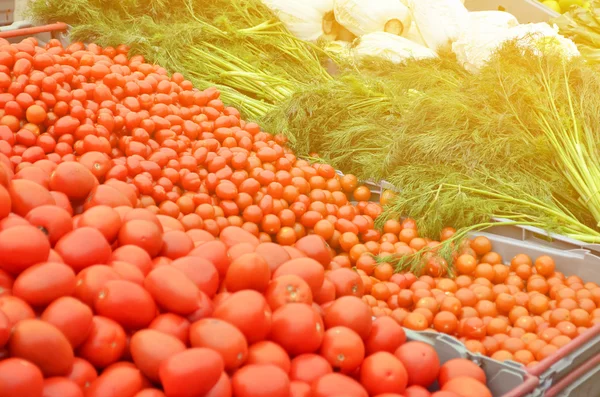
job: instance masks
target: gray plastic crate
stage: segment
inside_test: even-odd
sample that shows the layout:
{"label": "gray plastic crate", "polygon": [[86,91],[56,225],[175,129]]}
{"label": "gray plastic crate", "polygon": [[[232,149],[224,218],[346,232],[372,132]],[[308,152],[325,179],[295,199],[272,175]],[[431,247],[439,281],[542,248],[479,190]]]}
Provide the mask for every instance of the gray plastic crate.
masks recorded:
{"label": "gray plastic crate", "polygon": [[[569,247],[565,242],[560,246],[549,243],[541,244],[526,239],[527,233],[522,234],[524,239],[514,238],[522,228],[498,226],[482,232],[474,232],[473,236],[484,236],[491,240],[494,251],[502,255],[503,259],[508,263],[516,254],[523,253],[534,259],[542,255],[549,255],[555,260],[557,270],[562,272],[566,275],[577,275],[587,282],[594,282],[600,284],[600,258],[589,251],[576,245]],[[543,396],[545,392],[562,383],[562,387],[566,387],[563,382],[569,382],[571,373],[600,355],[600,324],[592,327],[565,346],[561,348],[553,355],[545,359],[533,368],[527,368],[528,372],[540,378],[540,384],[538,388],[531,396]],[[600,397],[600,377],[591,377],[586,384],[597,392],[588,396]]]}
{"label": "gray plastic crate", "polygon": [[[487,379],[487,385],[494,397],[514,397],[530,395],[537,387],[539,382],[538,378],[530,374],[519,364],[512,362],[500,362],[479,354],[475,354],[468,351],[464,345],[456,339],[448,335],[434,332],[426,331],[419,332],[405,329],[407,340],[414,341],[420,341],[432,345],[438,354],[441,364],[456,358],[466,358],[480,366],[485,372]],[[431,391],[438,390],[437,382],[431,387]]]}
{"label": "gray plastic crate", "polygon": [[545,397],[589,397],[598,396],[599,392],[597,379],[600,375],[600,355],[599,354],[568,375],[555,385],[545,392]]}

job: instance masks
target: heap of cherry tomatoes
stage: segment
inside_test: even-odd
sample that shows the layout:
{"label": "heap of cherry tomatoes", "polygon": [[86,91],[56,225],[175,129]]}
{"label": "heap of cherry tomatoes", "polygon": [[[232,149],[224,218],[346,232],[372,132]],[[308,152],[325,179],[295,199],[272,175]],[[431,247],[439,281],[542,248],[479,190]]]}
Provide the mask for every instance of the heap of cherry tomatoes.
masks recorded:
{"label": "heap of cherry tomatoes", "polygon": [[[76,43],[64,48],[54,39],[41,48],[33,37],[16,44],[0,43],[0,397],[116,397],[281,396],[490,397],[483,371],[469,360],[458,359],[442,364],[429,344],[407,341],[402,325],[415,329],[432,328],[465,338],[469,348],[501,358],[521,359],[537,332],[555,330],[561,335],[535,338],[543,352],[575,335],[563,322],[577,324],[576,333],[596,322],[599,287],[555,273],[551,259],[515,258],[509,270],[486,242],[477,238],[457,259],[458,279],[442,278],[445,265],[437,256],[428,259],[425,275],[395,274],[391,263],[377,263],[374,256],[406,255],[440,243],[419,237],[414,220],[388,221],[382,231],[375,230],[374,221],[381,212],[380,204],[369,202],[370,192],[351,175],[339,177],[331,166],[299,160],[285,145],[285,138],[261,131],[257,124],[244,122],[235,108],[223,106],[216,89],[197,90],[177,72],[169,77],[163,68],[145,63],[141,56],[126,57],[126,46],[114,48]],[[550,295],[546,315],[539,297]],[[449,238],[454,230],[446,229],[440,240]],[[431,395],[425,388],[442,388]]]}

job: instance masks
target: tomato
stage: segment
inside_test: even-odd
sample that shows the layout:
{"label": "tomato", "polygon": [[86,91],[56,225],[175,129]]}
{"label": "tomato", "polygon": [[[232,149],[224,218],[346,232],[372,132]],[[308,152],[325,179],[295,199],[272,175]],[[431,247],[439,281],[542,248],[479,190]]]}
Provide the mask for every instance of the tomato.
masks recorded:
{"label": "tomato", "polygon": [[249,289],[255,290],[261,292],[265,291],[269,283],[271,276],[268,264],[261,256],[255,253],[248,253],[232,261],[228,269],[224,282],[228,291],[234,292]]}
{"label": "tomato", "polygon": [[368,394],[361,384],[353,379],[345,375],[337,373],[330,373],[321,377],[311,385],[311,397],[325,397],[336,396],[359,397],[368,397]]}
{"label": "tomato", "polygon": [[28,222],[42,230],[47,236],[51,244],[54,245],[60,238],[73,229],[73,224],[70,213],[66,210],[56,205],[44,205],[35,208],[28,212],[25,218]]}
{"label": "tomato", "polygon": [[31,267],[22,272],[16,279],[13,286],[13,294],[33,306],[44,306],[61,297],[72,295],[75,289],[76,279],[75,274],[69,266],[59,263],[46,262]]}
{"label": "tomato", "polygon": [[10,337],[12,325],[11,324],[8,317],[6,316],[2,310],[0,310],[0,348],[4,347],[8,341]]}
{"label": "tomato", "polygon": [[226,372],[223,372],[220,377],[216,384],[212,388],[212,389],[203,396],[205,397],[232,397],[232,388],[230,378]]}
{"label": "tomato", "polygon": [[273,275],[273,279],[277,279],[279,276],[292,274],[299,276],[307,282],[310,287],[313,296],[318,294],[323,283],[324,277],[324,268],[320,263],[310,258],[299,258],[295,259],[292,259],[279,266]]}
{"label": "tomato", "polygon": [[77,352],[78,356],[88,361],[96,368],[104,368],[118,361],[122,356],[125,350],[126,338],[124,330],[117,322],[102,316],[94,316],[92,322],[92,328],[87,338],[79,347]]}
{"label": "tomato", "polygon": [[11,327],[20,321],[27,319],[31,319],[35,318],[35,313],[31,307],[27,303],[21,299],[10,295],[6,296],[0,296],[0,308],[3,312],[7,318]]}
{"label": "tomato", "polygon": [[220,239],[228,248],[240,243],[245,242],[249,243],[255,246],[258,246],[260,242],[259,242],[258,238],[254,236],[250,233],[243,229],[239,227],[232,226],[228,226],[222,230],[219,236]]}
{"label": "tomato", "polygon": [[213,318],[208,318],[197,321],[191,325],[189,333],[190,342],[192,347],[204,347],[209,348],[217,352],[221,355],[226,370],[232,370],[237,368],[245,362],[248,354],[248,345],[244,336],[236,327],[227,322]]}
{"label": "tomato", "polygon": [[180,340],[173,336],[157,331],[148,329],[144,329],[135,333],[131,338],[130,347],[132,357],[135,364],[146,377],[153,381],[159,381],[159,368],[162,362],[168,358],[176,354],[184,351],[186,347]]}
{"label": "tomato", "polygon": [[290,382],[286,373],[279,367],[272,365],[246,365],[235,373],[232,378],[232,383],[233,395],[241,397],[266,397],[270,396],[277,397],[289,397],[290,393]]}
{"label": "tomato", "polygon": [[111,255],[112,251],[110,246],[103,234],[97,229],[90,227],[80,227],[64,235],[56,244],[54,248],[63,259],[67,265],[71,266],[76,272],[78,272],[90,266],[97,264],[103,264],[107,263]]}
{"label": "tomato", "polygon": [[253,253],[255,252],[256,247],[249,243],[240,243],[228,249],[227,253],[231,260],[232,261],[234,261],[243,255]]}
{"label": "tomato", "polygon": [[146,250],[151,257],[157,256],[162,247],[162,227],[157,226],[155,223],[145,220],[134,220],[126,221],[124,220],[118,235],[118,241],[120,246],[130,244],[138,246]]}
{"label": "tomato", "polygon": [[44,380],[43,397],[83,397],[84,395],[83,391],[77,383],[64,377],[52,377]]}
{"label": "tomato", "polygon": [[50,180],[50,189],[64,193],[72,200],[80,200],[86,198],[96,184],[97,180],[90,170],[80,163],[73,161],[65,161],[58,165],[51,175]]}
{"label": "tomato", "polygon": [[297,275],[291,274],[290,274],[277,277],[270,282],[264,294],[270,307],[274,311],[285,304],[292,303],[304,303],[310,305],[313,303],[312,293],[310,287],[306,281]]}
{"label": "tomato", "polygon": [[44,385],[44,380],[43,375],[39,368],[30,362],[20,358],[11,357],[0,361],[0,397],[38,397],[42,396]]}
{"label": "tomato", "polygon": [[74,382],[81,388],[87,388],[98,376],[96,369],[87,361],[76,356],[74,359],[72,370],[65,376]]}
{"label": "tomato", "polygon": [[50,252],[50,243],[47,237],[38,229],[32,226],[16,226],[0,231],[0,269],[12,274],[16,275],[35,264],[46,261]]}
{"label": "tomato", "polygon": [[12,204],[10,195],[8,191],[4,186],[0,184],[0,219],[2,219],[8,216],[11,211],[11,206]]}
{"label": "tomato", "polygon": [[69,373],[72,368],[74,356],[73,350],[68,340],[62,332],[57,328],[50,324],[39,320],[30,319],[21,321],[15,325],[8,346],[11,356],[23,358],[37,365],[46,377],[51,376],[63,376]]}
{"label": "tomato", "polygon": [[344,326],[349,328],[356,332],[362,339],[366,339],[370,334],[372,326],[372,316],[370,307],[360,298],[353,296],[345,296],[337,299],[325,310],[324,323],[326,328],[331,328],[337,326]]}
{"label": "tomato", "polygon": [[371,395],[375,395],[383,393],[402,393],[406,388],[408,381],[408,374],[403,364],[392,353],[386,352],[377,352],[365,358],[360,370],[360,382]]}
{"label": "tomato", "polygon": [[144,286],[160,307],[176,314],[185,315],[189,315],[199,308],[197,299],[200,293],[198,287],[182,271],[170,266],[160,266],[151,271],[146,278],[144,282]]}
{"label": "tomato", "polygon": [[221,240],[214,240],[202,244],[190,252],[188,256],[200,257],[209,260],[215,267],[219,273],[220,280],[224,278],[230,263],[227,252],[227,247]]}
{"label": "tomato", "polygon": [[120,261],[124,262],[129,263],[136,266],[142,273],[145,277],[152,269],[152,259],[145,249],[142,248],[135,245],[123,245],[113,251],[109,261]]}
{"label": "tomato", "polygon": [[166,397],[166,396],[163,392],[158,389],[151,388],[147,388],[140,391],[133,396],[134,397]]}
{"label": "tomato", "polygon": [[318,354],[301,354],[292,359],[289,374],[291,380],[296,380],[305,382],[311,384],[316,380],[329,373],[333,373],[333,369],[327,360]]}
{"label": "tomato", "polygon": [[295,247],[309,257],[317,261],[323,266],[327,266],[331,261],[332,257],[328,246],[324,239],[320,236],[315,234],[316,235],[311,235],[300,238],[295,244]]}
{"label": "tomato", "polygon": [[403,394],[407,397],[431,397],[431,393],[425,388],[422,386],[416,385],[412,385],[407,388]]}
{"label": "tomato", "polygon": [[449,380],[442,388],[443,391],[447,391],[452,392],[456,394],[461,397],[492,397],[492,394],[488,388],[479,381],[471,377],[459,376]]}
{"label": "tomato", "polygon": [[290,359],[286,351],[279,345],[270,341],[262,341],[254,344],[248,349],[248,357],[246,361],[246,365],[255,364],[271,364],[279,367],[287,374],[289,373],[291,364]]}
{"label": "tomato", "polygon": [[418,341],[411,341],[402,345],[396,350],[394,354],[404,365],[408,373],[409,384],[427,387],[437,378],[440,368],[440,362],[437,354],[434,348],[430,345],[426,343]]}
{"label": "tomato", "polygon": [[166,396],[192,397],[203,395],[211,390],[219,381],[222,375],[224,368],[223,360],[219,354],[211,349],[203,348],[191,348],[174,355],[166,359],[160,366],[159,374]]}
{"label": "tomato", "polygon": [[324,334],[323,341],[320,350],[320,354],[327,359],[334,369],[338,369],[344,373],[350,373],[358,368],[362,362],[365,356],[364,344],[359,335],[354,331],[346,327],[339,326],[328,329]]}
{"label": "tomato", "polygon": [[10,195],[12,206],[12,211],[16,214],[22,216],[26,216],[28,212],[37,207],[45,205],[54,205],[55,203],[54,198],[47,189],[35,182],[24,179],[13,179],[9,186],[8,191]]}
{"label": "tomato", "polygon": [[123,365],[110,368],[105,371],[95,380],[91,384],[85,391],[85,397],[91,397],[118,396],[133,396],[145,387],[146,382],[140,370],[130,366]]}
{"label": "tomato", "polygon": [[372,322],[372,329],[365,341],[366,354],[370,355],[377,352],[385,351],[393,354],[399,346],[406,342],[406,335],[403,328],[394,320],[390,317],[385,316],[383,317],[379,317]]}
{"label": "tomato", "polygon": [[114,241],[121,227],[121,218],[117,211],[110,207],[103,205],[99,205],[86,210],[81,216],[79,220],[78,227],[84,227],[86,226],[98,229],[104,236],[108,242]]}
{"label": "tomato", "polygon": [[226,299],[220,302],[215,308],[212,316],[228,322],[237,327],[244,335],[250,344],[266,339],[271,331],[272,320],[271,311],[263,295],[253,290],[244,290],[232,294]]}
{"label": "tomato", "polygon": [[255,252],[263,258],[267,263],[272,274],[276,271],[279,266],[286,262],[290,260],[291,258],[287,251],[283,247],[279,245],[274,243],[266,242],[258,245]]}
{"label": "tomato", "polygon": [[361,297],[364,292],[364,285],[362,279],[355,271],[345,268],[338,268],[340,269],[333,270],[327,274],[327,279],[334,285],[335,289],[336,297],[351,295]]}
{"label": "tomato", "polygon": [[304,382],[298,381],[291,381],[290,386],[290,397],[310,397],[311,393],[311,388],[309,384]]}
{"label": "tomato", "polygon": [[94,265],[84,269],[78,273],[76,279],[77,279],[74,296],[92,308],[96,298],[101,289],[103,288],[106,282],[113,280],[119,280],[120,278],[119,274],[111,267],[102,265]]}
{"label": "tomato", "polygon": [[469,376],[479,381],[486,386],[486,381],[487,383],[485,372],[478,365],[467,359],[457,358],[448,361],[443,364],[440,369],[438,380],[440,387],[442,387],[450,380],[462,376]]}
{"label": "tomato", "polygon": [[300,303],[291,303],[282,306],[273,313],[273,322],[270,339],[279,344],[292,356],[305,353],[312,353],[319,349],[323,340],[323,335],[324,327],[322,318],[311,306]]}
{"label": "tomato", "polygon": [[114,280],[106,282],[98,294],[94,305],[97,314],[111,319],[116,321],[126,329],[138,329],[147,327],[155,317],[157,312],[157,307],[150,293],[141,286],[132,282],[123,280]]}

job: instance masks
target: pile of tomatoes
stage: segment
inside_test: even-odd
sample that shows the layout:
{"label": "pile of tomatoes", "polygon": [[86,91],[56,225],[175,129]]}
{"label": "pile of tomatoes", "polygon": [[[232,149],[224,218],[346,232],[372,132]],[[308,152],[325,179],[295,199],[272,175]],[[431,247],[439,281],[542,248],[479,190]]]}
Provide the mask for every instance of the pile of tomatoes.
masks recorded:
{"label": "pile of tomatoes", "polygon": [[[235,108],[224,106],[216,89],[197,90],[177,72],[169,77],[163,68],[145,63],[141,56],[128,57],[125,45],[114,48],[75,43],[65,48],[55,39],[41,48],[33,37],[16,44],[0,43],[0,397],[110,397],[287,396],[490,397],[481,368],[463,358],[441,364],[431,345],[407,341],[402,327],[437,330],[460,336],[471,350],[525,362],[523,350],[533,352],[533,332],[560,332],[552,337],[535,338],[543,354],[576,335],[563,323],[572,321],[578,334],[597,321],[598,287],[555,273],[551,259],[517,257],[509,270],[486,240],[477,238],[457,256],[458,279],[444,277],[445,262],[437,256],[427,257],[424,275],[396,274],[392,265],[375,258],[407,255],[440,242],[419,237],[414,220],[388,221],[380,232],[373,226],[382,206],[369,201],[371,192],[351,175],[339,177],[331,166],[299,160],[285,145],[285,138],[261,131],[257,124],[244,122]],[[446,228],[439,240],[450,238],[454,231]],[[545,312],[540,297],[549,295]],[[431,395],[425,388],[442,389]]]}

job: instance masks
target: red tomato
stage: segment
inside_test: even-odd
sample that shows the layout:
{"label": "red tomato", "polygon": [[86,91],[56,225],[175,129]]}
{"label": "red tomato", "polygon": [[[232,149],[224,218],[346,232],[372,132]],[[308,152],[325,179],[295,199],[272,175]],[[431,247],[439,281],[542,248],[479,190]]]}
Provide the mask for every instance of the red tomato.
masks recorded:
{"label": "red tomato", "polygon": [[234,261],[240,257],[246,254],[254,253],[256,249],[257,248],[253,245],[249,243],[242,243],[232,246],[234,247],[229,248],[227,252],[229,257],[231,261]]}
{"label": "red tomato", "polygon": [[255,253],[248,253],[232,261],[228,269],[224,282],[228,291],[235,292],[248,289],[264,292],[268,286],[271,276],[268,264],[261,256]]}
{"label": "red tomato", "polygon": [[328,397],[332,396],[363,397],[368,397],[368,394],[361,384],[353,379],[345,375],[337,373],[331,373],[321,377],[311,385],[311,397]]}
{"label": "red tomato", "polygon": [[88,361],[96,368],[104,368],[116,362],[122,357],[125,350],[126,342],[126,336],[124,330],[117,322],[102,316],[93,316],[92,328],[89,335],[82,345],[78,349],[78,356]]}
{"label": "red tomato", "polygon": [[453,392],[449,391],[438,391],[431,394],[431,397],[461,397],[461,396]]}
{"label": "red tomato", "polygon": [[370,394],[373,395],[384,393],[402,393],[406,388],[408,380],[407,372],[400,360],[391,353],[387,352],[377,352],[365,358],[360,370],[360,379],[361,383]]}
{"label": "red tomato", "polygon": [[76,356],[74,359],[72,370],[65,376],[69,379],[73,381],[81,388],[87,388],[98,376],[96,369],[87,361]]}
{"label": "red tomato", "polygon": [[255,252],[259,255],[268,263],[271,274],[282,264],[290,260],[291,258],[287,251],[281,246],[277,244],[269,242],[265,242],[267,243],[262,243],[257,246]]}
{"label": "red tomato", "polygon": [[0,231],[0,269],[12,274],[17,275],[34,264],[46,261],[50,252],[50,243],[47,237],[38,228],[31,226],[16,226]]}
{"label": "red tomato", "polygon": [[460,376],[449,380],[443,387],[442,390],[454,393],[461,397],[492,397],[492,394],[488,388],[479,381],[471,377]]}
{"label": "red tomato", "polygon": [[174,259],[181,258],[187,255],[194,247],[194,242],[183,230],[169,230],[164,233],[162,237],[162,247],[159,255],[169,257],[167,258]]}
{"label": "red tomato", "polygon": [[161,382],[167,396],[187,397],[195,397],[209,392],[219,381],[222,375],[224,368],[223,360],[219,354],[211,349],[203,348],[191,348],[174,355],[166,359],[160,366],[159,374]]}
{"label": "red tomato", "polygon": [[60,330],[52,325],[43,321],[31,319],[21,321],[15,325],[8,346],[9,351],[11,356],[25,359],[35,364],[39,367],[46,377],[53,376],[63,376],[69,373],[72,368],[74,356],[73,350],[68,340]]}
{"label": "red tomato", "polygon": [[273,275],[273,280],[283,275],[293,274],[299,276],[307,282],[311,289],[313,296],[318,294],[323,283],[324,277],[324,270],[323,266],[313,259],[309,258],[299,258],[295,259],[292,259],[279,266]]}
{"label": "red tomato", "polygon": [[220,279],[224,279],[225,276],[230,263],[227,252],[227,247],[221,240],[216,240],[212,241],[209,241],[202,244],[190,252],[188,256],[200,257],[209,260],[216,268],[219,273]]}
{"label": "red tomato", "polygon": [[159,367],[163,361],[172,356],[185,350],[186,346],[180,340],[175,337],[155,330],[146,329],[137,332],[131,337],[130,344],[130,349],[133,360],[135,364],[146,377],[155,382],[159,381]]}
{"label": "red tomato", "polygon": [[425,388],[423,386],[417,385],[412,385],[414,386],[410,386],[405,390],[404,395],[407,397],[431,397],[431,393]]}
{"label": "red tomato", "polygon": [[301,238],[296,242],[294,246],[299,250],[309,257],[319,262],[323,266],[328,266],[332,259],[332,255],[326,242],[320,235],[313,234]]}
{"label": "red tomato", "polygon": [[150,324],[147,328],[155,330],[174,336],[187,345],[189,340],[190,321],[183,317],[172,313],[165,313],[157,316]]}
{"label": "red tomato", "polygon": [[56,244],[54,248],[63,259],[67,265],[71,266],[76,272],[78,272],[90,266],[97,264],[104,264],[108,262],[112,252],[109,244],[103,234],[97,229],[90,227],[81,227],[70,232],[63,236]]}
{"label": "red tomato", "polygon": [[128,221],[124,221],[118,235],[119,246],[130,244],[138,246],[146,250],[151,257],[157,256],[161,249],[162,245],[162,228],[158,226],[154,223],[146,220],[139,220],[136,219]]}
{"label": "red tomato", "polygon": [[93,308],[96,297],[100,291],[108,281],[120,279],[120,275],[111,267],[102,265],[94,265],[84,269],[78,273],[74,296],[89,306]]}
{"label": "red tomato", "polygon": [[246,361],[248,354],[248,345],[244,336],[240,330],[231,324],[222,320],[214,318],[208,318],[197,321],[191,325],[189,333],[190,343],[192,347],[202,347],[209,348],[219,353],[223,360],[225,368],[228,371],[236,369]]}
{"label": "red tomato", "polygon": [[56,205],[44,205],[35,208],[28,212],[25,218],[34,226],[38,227],[46,234],[52,245],[53,245],[64,235],[73,229],[73,224],[71,214],[66,210]]}
{"label": "red tomato", "polygon": [[43,375],[39,368],[28,361],[18,358],[8,358],[0,361],[0,397],[38,397],[42,396],[44,381]]}
{"label": "red tomato", "polygon": [[312,353],[319,349],[323,340],[324,325],[321,317],[311,306],[300,303],[289,303],[276,310],[273,314],[273,324],[270,339],[282,346],[291,356],[306,353]]}
{"label": "red tomato", "polygon": [[222,230],[219,236],[220,239],[228,248],[240,243],[249,243],[255,246],[258,246],[260,242],[257,237],[256,237],[242,228],[234,226],[228,226]]}
{"label": "red tomato", "polygon": [[290,359],[286,351],[279,345],[270,341],[261,341],[250,346],[248,353],[248,357],[246,361],[246,365],[253,364],[271,364],[279,367],[287,374],[290,372]]}
{"label": "red tomato", "polygon": [[85,395],[87,397],[124,396],[133,396],[144,388],[146,383],[141,371],[134,367],[125,365],[121,365],[110,368],[106,370],[95,380],[91,384],[86,390]]}
{"label": "red tomato", "polygon": [[323,341],[321,346],[320,353],[323,357],[327,359],[334,369],[338,369],[344,373],[350,373],[358,368],[364,359],[365,354],[363,341],[356,332],[346,327],[339,326],[328,329],[324,334]]}
{"label": "red tomato", "polygon": [[134,397],[166,397],[166,396],[163,392],[158,389],[151,388],[147,388],[140,391],[133,396]]}
{"label": "red tomato", "polygon": [[199,289],[211,298],[215,295],[219,287],[219,275],[217,269],[209,260],[197,257],[189,256],[177,259],[172,262],[171,266],[183,272],[188,278],[192,280]]}
{"label": "red tomato", "polygon": [[221,319],[235,325],[244,335],[250,344],[266,339],[270,332],[272,322],[271,311],[263,295],[253,290],[244,290],[232,294],[216,306],[213,313],[213,317]]}
{"label": "red tomato", "polygon": [[394,355],[399,358],[404,365],[408,373],[408,381],[409,385],[418,385],[426,387],[433,383],[439,374],[440,366],[440,362],[437,353],[433,347],[427,343],[416,341],[411,341],[402,345],[395,351]]}
{"label": "red tomato", "polygon": [[198,309],[198,298],[200,291],[193,281],[188,278],[182,271],[170,266],[160,266],[151,271],[146,278],[144,282],[144,286],[152,296],[158,305],[164,309],[173,313],[183,315],[189,315]]}
{"label": "red tomato", "polygon": [[406,342],[406,335],[403,328],[394,320],[390,317],[385,316],[379,317],[372,322],[372,329],[365,341],[366,354],[369,355],[377,352],[384,351],[394,353],[399,346]]}
{"label": "red tomato", "polygon": [[0,311],[0,348],[4,347],[8,341],[10,337],[11,331],[12,326],[8,318],[1,309]]}
{"label": "red tomato", "polygon": [[310,397],[311,393],[311,388],[309,384],[304,382],[298,381],[291,381],[290,386],[290,397]]}
{"label": "red tomato", "polygon": [[0,296],[0,310],[2,310],[9,322],[11,328],[20,321],[27,319],[32,319],[36,317],[35,313],[31,307],[27,303],[21,299],[10,295],[5,296]]}
{"label": "red tomato", "polygon": [[145,249],[142,248],[135,245],[123,245],[113,251],[111,256],[110,261],[120,261],[132,264],[139,268],[145,277],[152,269],[152,259]]}
{"label": "red tomato", "polygon": [[99,205],[86,210],[81,216],[79,220],[78,227],[82,227],[89,226],[98,229],[104,236],[108,242],[113,242],[115,239],[121,227],[121,218],[117,211],[110,207],[105,205]]}
{"label": "red tomato", "polygon": [[23,179],[13,179],[10,184],[8,190],[10,195],[12,206],[12,210],[16,215],[25,216],[34,208],[45,205],[54,205],[55,203],[54,198],[47,189],[35,182]]}
{"label": "red tomato", "polygon": [[485,372],[478,365],[467,359],[461,358],[457,358],[445,362],[441,367],[439,373],[438,382],[441,388],[451,379],[462,376],[469,376],[479,381],[486,386],[486,381],[487,383]]}
{"label": "red tomato", "polygon": [[13,294],[21,298],[33,306],[44,306],[61,297],[72,295],[75,289],[76,279],[75,274],[71,268],[65,264],[59,263],[46,262],[31,267],[22,272],[16,279],[13,286]]}
{"label": "red tomato", "polygon": [[302,381],[311,384],[316,380],[325,375],[334,371],[327,360],[318,354],[301,354],[292,359],[289,373],[291,381],[292,380]]}
{"label": "red tomato", "polygon": [[104,284],[97,297],[94,305],[97,314],[110,318],[116,321],[126,329],[138,329],[147,327],[155,317],[157,312],[157,308],[152,297],[149,292],[141,286],[132,282],[123,280],[112,280]]}
{"label": "red tomato", "polygon": [[366,339],[370,334],[372,326],[372,317],[371,308],[360,298],[353,296],[345,296],[337,299],[325,310],[324,323],[326,328],[331,328],[337,326],[344,326],[349,328],[356,332],[362,339]]}
{"label": "red tomato", "polygon": [[136,266],[129,263],[118,261],[114,261],[110,263],[110,267],[114,269],[117,274],[124,280],[134,283],[142,287],[145,277],[141,270]]}
{"label": "red tomato", "polygon": [[222,372],[221,376],[217,382],[210,391],[205,394],[204,393],[204,397],[232,397],[232,388],[230,378],[226,372]]}
{"label": "red tomato", "polygon": [[44,380],[43,397],[84,397],[83,391],[78,384],[71,380],[67,378],[63,377],[52,377]]}
{"label": "red tomato", "polygon": [[288,376],[281,368],[274,365],[248,365],[235,372],[232,378],[233,395],[241,397],[265,397],[269,396],[276,397],[289,397],[290,393],[290,382]]}
{"label": "red tomato", "polygon": [[73,161],[67,161],[59,164],[52,173],[50,179],[50,190],[59,191],[67,195],[72,200],[78,200],[86,198],[97,183],[96,177],[95,177],[90,170],[80,163]]}
{"label": "red tomato", "polygon": [[40,318],[44,321],[53,325],[59,329],[67,338],[74,349],[83,343],[88,336],[92,328],[92,322],[93,314],[90,308],[77,299],[70,297],[61,297],[53,302],[45,309]]}
{"label": "red tomato", "polygon": [[270,282],[266,291],[265,296],[269,305],[273,311],[286,304],[291,303],[304,303],[312,306],[313,300],[312,293],[309,285],[301,277],[291,274],[280,276]]}
{"label": "red tomato", "polygon": [[[0,185],[0,220],[8,216],[11,211],[11,204],[12,206],[10,194],[7,189],[1,184]],[[0,168],[0,172],[2,172],[1,170]]]}
{"label": "red tomato", "polygon": [[336,297],[351,295],[361,297],[364,292],[364,285],[360,276],[357,272],[347,268],[341,268],[330,271],[327,275],[327,279],[334,285]]}

